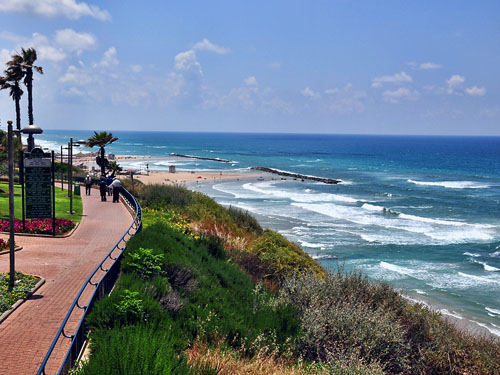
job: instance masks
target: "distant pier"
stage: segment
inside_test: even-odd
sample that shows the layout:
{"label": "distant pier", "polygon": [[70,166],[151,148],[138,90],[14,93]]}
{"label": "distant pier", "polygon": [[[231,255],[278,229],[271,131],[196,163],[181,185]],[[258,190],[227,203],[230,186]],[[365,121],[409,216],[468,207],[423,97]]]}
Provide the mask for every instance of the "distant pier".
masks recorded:
{"label": "distant pier", "polygon": [[262,171],[279,175],[289,177],[305,180],[311,180],[321,182],[327,184],[338,184],[342,182],[341,180],[338,180],[320,177],[300,174],[288,172],[270,168],[264,167],[251,167],[251,169],[256,170]]}
{"label": "distant pier", "polygon": [[200,156],[188,155],[175,153],[171,153],[170,155],[179,157],[196,159],[212,161],[227,163],[234,163],[234,161],[217,158],[202,157]]}

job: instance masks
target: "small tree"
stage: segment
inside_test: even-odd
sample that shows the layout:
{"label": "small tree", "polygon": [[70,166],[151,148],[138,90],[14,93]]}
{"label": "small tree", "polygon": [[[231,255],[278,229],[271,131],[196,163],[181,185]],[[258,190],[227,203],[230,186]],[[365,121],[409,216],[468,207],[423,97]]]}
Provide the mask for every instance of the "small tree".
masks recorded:
{"label": "small tree", "polygon": [[109,133],[105,131],[101,132],[94,131],[94,135],[89,138],[85,146],[91,148],[95,146],[100,146],[100,157],[97,158],[99,164],[101,168],[101,175],[106,176],[106,168],[108,164],[105,158],[105,146],[114,142],[119,139],[117,137],[113,137],[112,133]]}
{"label": "small tree", "polygon": [[111,177],[115,177],[116,173],[120,172],[123,170],[121,166],[115,161],[109,162],[108,169],[112,172]]}
{"label": "small tree", "polygon": [[13,55],[11,61],[7,62],[8,68],[19,68],[23,71],[24,75],[24,83],[27,89],[28,95],[28,107],[29,125],[34,124],[33,109],[33,98],[32,94],[33,84],[33,69],[35,69],[38,73],[43,74],[43,68],[39,66],[35,66],[34,63],[37,59],[37,53],[34,48],[30,48],[26,49],[22,48],[20,54]]}
{"label": "small tree", "polygon": [[24,73],[20,66],[10,66],[5,72],[5,77],[0,77],[0,90],[9,89],[9,94],[15,102],[16,120],[16,129],[19,130],[21,129],[21,120],[20,101],[23,94],[24,93],[19,84],[19,82],[24,78]]}

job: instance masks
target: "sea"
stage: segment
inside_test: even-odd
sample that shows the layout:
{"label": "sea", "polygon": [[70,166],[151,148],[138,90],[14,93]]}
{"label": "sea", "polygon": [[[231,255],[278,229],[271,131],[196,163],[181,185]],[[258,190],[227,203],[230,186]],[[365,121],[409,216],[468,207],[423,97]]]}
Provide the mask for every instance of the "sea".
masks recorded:
{"label": "sea", "polygon": [[[134,160],[121,165],[126,169],[142,170],[165,171],[173,163],[179,171],[253,172],[249,168],[254,166],[267,167],[300,174],[342,180],[336,185],[269,174],[264,180],[253,178],[207,181],[190,187],[209,195],[222,204],[235,206],[254,214],[263,226],[277,231],[296,243],[328,269],[359,270],[372,279],[390,283],[409,299],[426,304],[444,314],[500,337],[500,137],[347,135],[218,133],[131,132],[112,131],[119,139],[105,150],[118,155],[134,155],[151,156],[149,160]],[[57,151],[73,137],[75,141],[92,135],[92,131],[47,130],[35,138],[40,145]],[[185,154],[229,160],[229,163],[195,159],[178,159],[171,157],[171,153]]]}

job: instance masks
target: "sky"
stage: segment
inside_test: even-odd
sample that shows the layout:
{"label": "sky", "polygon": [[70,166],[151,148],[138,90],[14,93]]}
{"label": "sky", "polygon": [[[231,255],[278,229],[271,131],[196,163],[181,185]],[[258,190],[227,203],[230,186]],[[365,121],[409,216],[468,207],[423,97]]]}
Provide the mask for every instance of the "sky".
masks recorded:
{"label": "sky", "polygon": [[[43,67],[44,75],[36,74],[34,84],[34,123],[45,129],[236,132],[458,135],[500,135],[500,1],[308,0],[199,1],[27,0],[0,0],[0,75],[11,55],[33,46],[38,52],[37,64]],[[0,130],[8,120],[15,120],[14,103],[6,90],[0,92]],[[26,93],[22,100],[22,124],[28,124]]]}

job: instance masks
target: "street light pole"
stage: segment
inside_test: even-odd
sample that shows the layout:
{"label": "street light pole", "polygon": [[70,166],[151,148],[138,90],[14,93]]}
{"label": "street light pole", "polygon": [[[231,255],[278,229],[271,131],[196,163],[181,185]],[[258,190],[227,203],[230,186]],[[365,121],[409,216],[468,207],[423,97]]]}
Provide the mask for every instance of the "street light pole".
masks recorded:
{"label": "street light pole", "polygon": [[15,221],[14,210],[14,157],[13,132],[12,121],[8,121],[8,163],[9,185],[9,219],[10,223],[9,234],[9,243],[10,265],[9,286],[11,289],[14,287],[15,279],[15,239],[14,232],[15,228],[14,225]]}
{"label": "street light pole", "polygon": [[60,156],[61,160],[61,190],[63,190],[63,181],[64,177],[63,162],[63,147],[61,144],[61,152]]}
{"label": "street light pole", "polygon": [[73,138],[70,138],[70,142],[68,144],[68,155],[69,161],[68,159],[69,164],[68,179],[68,193],[70,200],[70,209],[69,213],[71,214],[75,213],[73,211],[73,197],[72,176],[72,165],[73,159],[72,161],[73,153]]}

